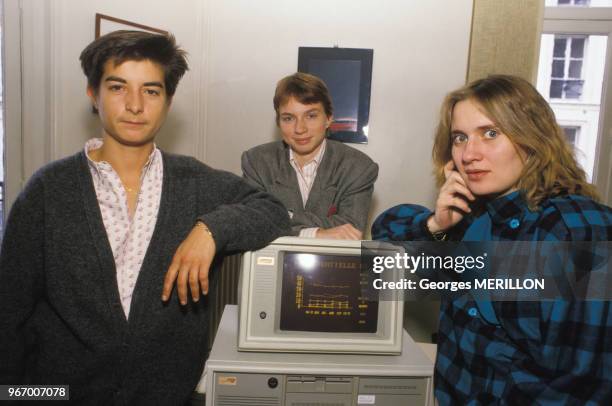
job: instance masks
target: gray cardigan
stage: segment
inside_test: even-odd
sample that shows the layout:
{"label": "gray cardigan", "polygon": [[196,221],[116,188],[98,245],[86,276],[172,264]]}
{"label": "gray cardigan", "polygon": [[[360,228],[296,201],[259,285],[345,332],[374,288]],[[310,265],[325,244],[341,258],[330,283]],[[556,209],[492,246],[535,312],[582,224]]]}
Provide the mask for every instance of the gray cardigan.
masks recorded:
{"label": "gray cardigan", "polygon": [[244,177],[257,187],[272,194],[280,200],[291,213],[292,235],[298,235],[301,228],[312,227],[328,228],[348,223],[365,233],[366,225],[375,181],[378,175],[378,165],[363,153],[340,142],[327,140],[326,150],[305,206],[303,204],[296,174],[289,161],[289,147],[282,141],[269,143],[257,146],[243,153],[242,158],[242,168]]}
{"label": "gray cardigan", "polygon": [[276,199],[252,187],[235,175],[213,169],[191,158],[164,154],[164,174],[161,202],[156,226],[135,287],[128,323],[122,310],[117,286],[114,258],[107,238],[84,152],[47,165],[36,173],[13,205],[7,224],[0,256],[0,384],[69,384],[71,400],[81,404],[180,404],[187,399],[202,373],[206,354],[208,300],[182,307],[178,303],[175,290],[167,305],[160,300],[164,275],[178,246],[190,231],[199,215],[212,231],[219,251],[226,252],[260,248],[289,228],[286,211]]}

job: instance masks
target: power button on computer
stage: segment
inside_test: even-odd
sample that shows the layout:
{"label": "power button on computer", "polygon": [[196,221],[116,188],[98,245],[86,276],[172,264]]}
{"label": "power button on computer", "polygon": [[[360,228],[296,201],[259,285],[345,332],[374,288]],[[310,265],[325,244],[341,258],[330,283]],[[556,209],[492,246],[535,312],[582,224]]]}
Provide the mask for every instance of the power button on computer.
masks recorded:
{"label": "power button on computer", "polygon": [[267,317],[267,313],[265,311],[261,311],[259,314],[259,316],[261,319],[265,319]]}
{"label": "power button on computer", "polygon": [[273,389],[277,387],[278,386],[278,382],[277,378],[273,377],[272,377],[268,379],[268,386]]}

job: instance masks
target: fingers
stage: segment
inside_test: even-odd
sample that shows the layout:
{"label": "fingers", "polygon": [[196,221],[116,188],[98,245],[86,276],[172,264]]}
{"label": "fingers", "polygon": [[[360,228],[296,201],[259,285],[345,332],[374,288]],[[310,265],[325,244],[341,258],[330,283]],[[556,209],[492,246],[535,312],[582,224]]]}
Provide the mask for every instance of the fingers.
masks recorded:
{"label": "fingers", "polygon": [[175,281],[178,273],[180,264],[177,260],[176,254],[165,276],[164,281],[162,293],[162,301],[167,301],[169,298]]}
{"label": "fingers", "polygon": [[189,272],[188,283],[189,281],[189,289],[191,293],[192,300],[195,302],[199,302],[200,294],[199,277],[200,267],[194,267],[192,266]]}
{"label": "fingers", "polygon": [[361,240],[363,236],[363,233],[352,225],[348,223],[342,225],[326,229],[322,229],[320,228],[317,232],[317,237],[320,238],[341,239],[350,240]]}
{"label": "fingers", "polygon": [[469,200],[473,200],[473,196],[471,192],[467,187],[465,181],[456,168],[454,163],[451,159],[443,168],[446,180],[445,185],[451,184],[453,183],[457,183],[464,186],[466,193],[462,193],[467,197],[471,199]]}
{"label": "fingers", "polygon": [[476,198],[470,190],[469,190],[465,184],[458,183],[453,184],[453,188],[452,192],[456,194],[459,194],[465,197],[471,201],[474,201]]}
{"label": "fingers", "polygon": [[447,207],[452,208],[458,209],[464,212],[465,213],[469,213],[471,212],[471,208],[469,206],[468,202],[464,199],[460,197],[451,197],[448,201],[446,205]]}
{"label": "fingers", "polygon": [[360,240],[362,239],[363,233],[352,225],[347,223],[339,227],[345,228],[344,229],[345,233],[346,233],[347,239]]}
{"label": "fingers", "polygon": [[179,301],[182,305],[186,305],[187,301],[188,289],[187,284],[189,273],[189,268],[182,264],[180,268],[176,282],[177,291],[179,299]]}
{"label": "fingers", "polygon": [[[200,263],[198,264],[191,264],[183,262],[179,269],[176,278],[176,285],[179,302],[183,305],[187,305],[189,294],[194,302],[198,302],[201,294],[207,295],[209,286],[208,282],[209,264]],[[164,287],[168,284],[170,291],[174,280],[168,279],[168,282],[165,281]]]}
{"label": "fingers", "polygon": [[455,167],[453,160],[449,160],[449,162],[447,162],[443,168],[446,180],[453,172],[456,172]]}
{"label": "fingers", "polygon": [[459,222],[467,213],[471,213],[469,202],[477,199],[467,186],[466,182],[455,168],[454,164],[451,159],[444,167],[444,171],[446,180],[440,189],[435,209],[434,218],[430,220],[428,227],[438,230],[447,230]]}
{"label": "fingers", "polygon": [[187,305],[189,294],[194,302],[198,302],[201,294],[207,294],[209,287],[208,276],[210,266],[215,255],[216,249],[214,239],[206,227],[196,226],[192,230],[186,239],[179,245],[164,279],[164,284],[162,292],[162,300],[167,301],[170,297],[175,281],[179,302],[183,305]]}
{"label": "fingers", "polygon": [[[476,199],[472,192],[469,189],[462,181],[460,175],[451,175],[447,181],[442,187],[440,191],[440,197],[450,196],[455,197],[459,196],[468,200],[473,201]],[[460,180],[455,179],[457,176]]]}
{"label": "fingers", "polygon": [[199,286],[201,289],[202,294],[206,295],[208,294],[209,284],[208,273],[209,275],[209,265],[204,266],[204,265],[200,267],[198,275]]}
{"label": "fingers", "polygon": [[468,202],[464,196],[461,193],[455,192],[453,188],[451,191],[447,191],[441,192],[436,203],[436,212],[442,214],[447,212],[451,209],[455,208],[460,210],[465,213],[470,213],[471,209]]}

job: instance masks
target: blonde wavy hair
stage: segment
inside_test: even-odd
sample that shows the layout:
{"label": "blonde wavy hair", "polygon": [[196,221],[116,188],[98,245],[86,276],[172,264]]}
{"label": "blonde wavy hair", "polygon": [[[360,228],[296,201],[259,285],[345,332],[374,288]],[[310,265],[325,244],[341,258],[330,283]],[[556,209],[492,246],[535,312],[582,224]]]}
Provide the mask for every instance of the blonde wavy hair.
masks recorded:
{"label": "blonde wavy hair", "polygon": [[458,102],[469,99],[475,102],[482,108],[483,112],[510,140],[516,148],[524,152],[524,167],[516,187],[524,194],[530,209],[536,210],[542,201],[549,197],[562,194],[578,194],[599,200],[598,194],[594,186],[587,182],[585,172],[577,163],[571,147],[565,139],[564,132],[557,123],[553,112],[546,101],[529,82],[518,77],[503,75],[494,75],[475,81],[447,95],[442,105],[432,153],[437,184],[441,186],[445,182],[444,165],[452,158],[451,151],[452,145],[451,140],[452,110]]}

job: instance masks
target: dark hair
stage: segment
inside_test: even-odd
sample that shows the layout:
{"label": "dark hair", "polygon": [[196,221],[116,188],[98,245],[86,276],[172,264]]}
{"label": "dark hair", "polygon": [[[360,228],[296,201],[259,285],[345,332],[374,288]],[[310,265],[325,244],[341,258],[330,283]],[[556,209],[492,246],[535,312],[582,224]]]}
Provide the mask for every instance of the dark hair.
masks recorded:
{"label": "dark hair", "polygon": [[166,35],[147,33],[149,32],[120,30],[109,33],[96,39],[85,48],[80,55],[81,66],[88,80],[88,86],[97,92],[100,84],[106,62],[112,60],[117,65],[129,60],[150,60],[162,66],[164,72],[165,90],[169,98],[173,96],[179,81],[187,69],[186,52],[177,46],[174,37],[170,34]]}
{"label": "dark hair", "polygon": [[327,87],[321,79],[313,75],[307,73],[297,72],[280,80],[277,85],[273,100],[274,108],[276,112],[276,122],[279,123],[279,109],[281,105],[286,103],[289,98],[293,97],[303,104],[312,104],[321,102],[323,106],[326,115],[330,118],[333,114],[333,107],[330,95]]}

